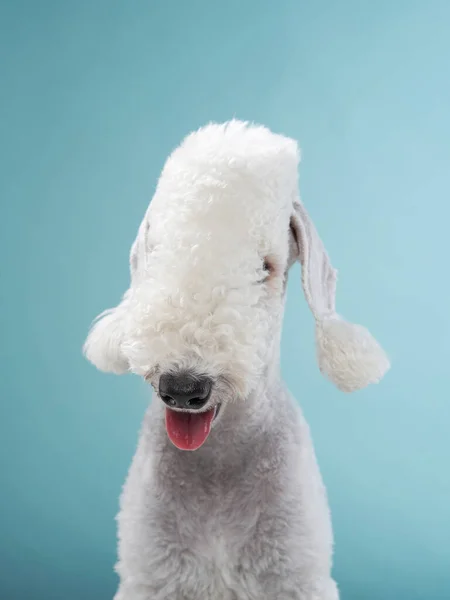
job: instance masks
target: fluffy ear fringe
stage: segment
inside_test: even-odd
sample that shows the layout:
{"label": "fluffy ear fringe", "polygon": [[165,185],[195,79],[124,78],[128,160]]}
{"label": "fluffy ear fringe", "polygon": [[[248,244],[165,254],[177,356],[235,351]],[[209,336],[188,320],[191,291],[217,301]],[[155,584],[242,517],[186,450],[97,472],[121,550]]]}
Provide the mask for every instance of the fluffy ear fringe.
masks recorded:
{"label": "fluffy ear fringe", "polygon": [[347,322],[337,316],[319,321],[316,328],[317,354],[320,371],[342,391],[347,392],[354,392],[374,383],[378,383],[390,368],[390,363],[384,351],[366,328]]}
{"label": "fluffy ear fringe", "polygon": [[123,374],[129,371],[129,364],[121,349],[123,333],[122,316],[121,304],[119,306],[105,311],[99,315],[92,326],[85,343],[83,349],[84,354],[89,361],[100,370],[106,372],[111,372],[117,374]]}

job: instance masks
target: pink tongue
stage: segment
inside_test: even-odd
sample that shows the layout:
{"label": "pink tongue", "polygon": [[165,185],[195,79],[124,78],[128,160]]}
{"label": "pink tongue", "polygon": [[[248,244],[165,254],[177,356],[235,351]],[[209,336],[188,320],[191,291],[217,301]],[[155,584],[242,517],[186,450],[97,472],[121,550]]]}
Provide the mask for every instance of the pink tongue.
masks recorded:
{"label": "pink tongue", "polygon": [[176,447],[182,450],[196,450],[205,442],[210,432],[212,422],[214,415],[214,407],[207,412],[197,413],[184,413],[171,410],[166,408],[166,427],[169,438]]}

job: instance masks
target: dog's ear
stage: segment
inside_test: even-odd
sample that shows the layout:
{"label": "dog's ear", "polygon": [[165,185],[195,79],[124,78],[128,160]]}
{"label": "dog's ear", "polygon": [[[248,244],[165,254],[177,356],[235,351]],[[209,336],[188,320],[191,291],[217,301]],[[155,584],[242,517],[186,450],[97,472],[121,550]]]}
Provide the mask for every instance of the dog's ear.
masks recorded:
{"label": "dog's ear", "polygon": [[145,271],[147,247],[148,224],[146,215],[141,224],[136,238],[132,246],[129,259],[130,265],[131,286],[122,299],[119,305],[100,314],[93,323],[83,348],[84,353],[88,360],[100,370],[117,374],[127,373],[129,369],[129,363],[123,351],[124,323],[129,306],[129,300],[133,287]]}
{"label": "dog's ear", "polygon": [[316,323],[317,356],[320,370],[342,391],[351,392],[363,388],[372,383],[376,383],[384,376],[390,365],[383,350],[366,328],[352,324],[344,320],[336,313],[335,300],[337,273],[333,267],[325,248],[306,210],[300,200],[295,200],[290,223],[292,237],[295,243],[297,256],[302,268],[302,286],[308,304]]}

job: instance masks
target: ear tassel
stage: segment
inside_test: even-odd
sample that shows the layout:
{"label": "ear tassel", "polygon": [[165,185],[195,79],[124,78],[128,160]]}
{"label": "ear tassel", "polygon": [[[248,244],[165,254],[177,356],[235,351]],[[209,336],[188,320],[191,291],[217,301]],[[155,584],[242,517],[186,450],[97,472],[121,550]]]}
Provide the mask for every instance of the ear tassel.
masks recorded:
{"label": "ear tassel", "polygon": [[317,355],[320,371],[342,391],[347,392],[353,392],[361,389],[371,384],[378,383],[389,369],[390,363],[384,351],[379,344],[366,328],[360,325],[347,322],[337,315],[332,315],[316,322],[316,335]]}
{"label": "ear tassel", "polygon": [[97,367],[100,371],[122,374],[127,372],[129,367],[128,363],[121,351],[122,333],[122,305],[106,311],[98,316],[91,329],[84,345],[83,351],[87,359]]}

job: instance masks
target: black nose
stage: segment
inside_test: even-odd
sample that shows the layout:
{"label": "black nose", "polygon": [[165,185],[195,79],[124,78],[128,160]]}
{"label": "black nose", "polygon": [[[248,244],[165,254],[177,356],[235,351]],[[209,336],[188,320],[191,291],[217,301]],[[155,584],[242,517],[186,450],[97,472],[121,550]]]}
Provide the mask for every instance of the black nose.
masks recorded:
{"label": "black nose", "polygon": [[170,407],[182,409],[201,409],[208,401],[212,386],[212,381],[206,377],[195,377],[186,373],[178,374],[165,374],[161,375],[159,383],[159,394],[162,400]]}

